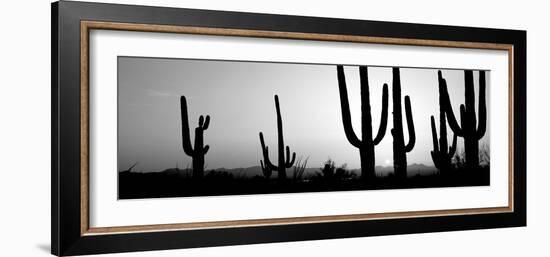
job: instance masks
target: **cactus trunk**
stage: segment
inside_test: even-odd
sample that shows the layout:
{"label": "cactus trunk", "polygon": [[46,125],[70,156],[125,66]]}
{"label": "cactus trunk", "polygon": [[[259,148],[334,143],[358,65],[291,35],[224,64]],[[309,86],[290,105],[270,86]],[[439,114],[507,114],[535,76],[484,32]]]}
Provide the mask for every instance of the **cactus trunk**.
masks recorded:
{"label": "cactus trunk", "polygon": [[360,149],[359,154],[360,154],[361,170],[361,178],[366,179],[371,179],[376,177],[375,168],[375,156],[374,145],[371,146],[373,147],[366,147],[362,149]]}
{"label": "cactus trunk", "polygon": [[289,146],[286,146],[286,160],[285,157],[285,150],[282,119],[279,103],[279,100],[277,95],[274,96],[277,115],[278,144],[278,166],[273,165],[270,160],[269,157],[268,147],[265,144],[262,131],[259,134],[260,140],[264,161],[260,161],[264,175],[269,178],[272,170],[278,171],[278,179],[282,181],[286,180],[286,169],[292,167],[295,161],[296,157],[296,153],[294,151],[291,159],[290,154],[290,150]]}
{"label": "cactus trunk", "polygon": [[380,126],[376,138],[372,139],[372,121],[370,101],[370,96],[368,80],[368,68],[363,66],[359,67],[361,92],[361,111],[362,117],[361,119],[362,137],[361,141],[357,136],[353,130],[348,97],[346,81],[343,66],[339,65],[337,68],[337,75],[339,86],[340,99],[343,125],[345,134],[350,144],[359,149],[361,165],[361,175],[362,179],[375,178],[375,145],[378,145],[385,135],[387,125],[388,97],[387,83],[383,85],[382,106]]}
{"label": "cactus trunk", "polygon": [[405,110],[409,135],[409,142],[405,145],[402,120],[401,101],[401,92],[400,73],[399,68],[393,68],[392,73],[393,77],[392,86],[393,114],[393,127],[391,131],[393,138],[393,148],[394,170],[396,177],[403,179],[407,177],[407,162],[406,153],[411,151],[415,144],[415,134],[409,95],[405,97]]}
{"label": "cactus trunk", "polygon": [[486,86],[485,71],[479,71],[479,83],[478,116],[476,121],[475,99],[473,71],[469,70],[464,71],[465,85],[465,104],[460,105],[460,126],[458,123],[453,112],[449,96],[446,82],[442,75],[441,71],[438,71],[438,77],[439,85],[442,89],[445,111],[449,125],[455,134],[464,138],[464,148],[467,168],[471,169],[475,169],[479,167],[479,141],[484,135],[486,131],[486,118],[485,88]]}
{"label": "cactus trunk", "polygon": [[278,96],[275,96],[275,102],[277,118],[277,122],[278,144],[278,178],[281,180],[285,180],[287,176],[286,175],[285,159],[284,150],[284,142],[283,129],[282,120],[278,98]]}
{"label": "cactus trunk", "polygon": [[202,178],[204,175],[204,171],[205,155],[209,149],[208,145],[204,146],[204,131],[208,128],[210,120],[209,114],[206,116],[206,120],[202,115],[199,118],[198,126],[195,129],[195,134],[194,149],[191,145],[188,117],[187,104],[185,96],[181,96],[180,99],[181,116],[182,126],[182,144],[184,152],[189,156],[192,157],[193,178]]}

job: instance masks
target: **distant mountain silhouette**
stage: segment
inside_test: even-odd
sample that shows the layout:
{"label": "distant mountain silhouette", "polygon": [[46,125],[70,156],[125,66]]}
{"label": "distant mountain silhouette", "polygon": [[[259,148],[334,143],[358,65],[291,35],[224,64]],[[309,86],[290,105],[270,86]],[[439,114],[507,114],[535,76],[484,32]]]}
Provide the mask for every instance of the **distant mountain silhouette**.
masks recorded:
{"label": "distant mountain silhouette", "polygon": [[[220,172],[226,172],[231,174],[235,177],[248,177],[263,176],[262,170],[261,166],[253,166],[245,168],[234,168],[230,169],[222,168],[215,169],[215,171]],[[423,176],[427,175],[431,175],[437,172],[436,167],[427,165],[414,163],[407,167],[408,177],[420,175]],[[375,166],[376,176],[380,177],[387,176],[394,173],[394,166]],[[192,171],[191,169],[184,169],[170,168],[159,172],[170,174],[181,174],[183,177],[187,174],[191,175]],[[304,176],[313,175],[321,171],[321,167],[310,167],[305,169]],[[356,174],[358,177],[361,173],[360,169],[351,169],[350,172]],[[290,175],[292,175],[293,169],[289,169]],[[208,170],[204,172],[207,173],[212,170]]]}

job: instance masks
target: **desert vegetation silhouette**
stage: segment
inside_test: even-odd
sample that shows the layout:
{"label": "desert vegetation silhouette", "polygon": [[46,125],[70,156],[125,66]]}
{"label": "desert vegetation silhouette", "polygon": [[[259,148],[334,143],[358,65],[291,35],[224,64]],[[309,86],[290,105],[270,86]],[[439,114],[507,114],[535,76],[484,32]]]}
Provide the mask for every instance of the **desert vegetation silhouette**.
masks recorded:
{"label": "desert vegetation silhouette", "polygon": [[431,152],[431,156],[434,164],[437,169],[442,173],[450,171],[452,167],[452,159],[456,152],[457,142],[457,134],[453,133],[452,145],[449,148],[447,138],[447,124],[445,102],[446,101],[445,96],[446,92],[444,87],[442,83],[439,83],[438,87],[439,93],[439,135],[440,137],[438,141],[438,136],[434,117],[433,114],[430,118],[431,122],[433,149]]}
{"label": "desert vegetation silhouette", "polygon": [[[251,194],[334,191],[376,189],[410,188],[488,185],[490,156],[488,145],[483,145],[480,152],[479,141],[485,135],[487,114],[485,89],[486,85],[485,72],[479,70],[479,99],[478,116],[476,121],[473,70],[464,70],[465,103],[460,105],[460,124],[454,116],[446,82],[441,71],[437,71],[438,85],[439,134],[433,114],[430,119],[433,148],[430,152],[434,167],[418,164],[407,165],[407,153],[412,152],[416,142],[416,135],[410,96],[406,94],[403,98],[400,68],[392,67],[391,89],[393,126],[390,131],[393,138],[393,166],[386,167],[375,166],[376,158],[375,149],[384,139],[388,125],[389,99],[389,83],[383,83],[382,87],[380,121],[375,136],[373,132],[373,126],[368,66],[358,66],[361,107],[361,136],[355,133],[353,127],[344,65],[336,65],[336,76],[340,102],[343,133],[350,145],[359,151],[360,169],[349,169],[345,162],[338,167],[335,161],[330,159],[316,167],[308,167],[308,157],[297,157],[285,143],[283,129],[283,117],[278,94],[274,95],[277,129],[276,163],[271,161],[269,149],[264,140],[263,131],[259,132],[261,158],[258,166],[229,169],[214,169],[206,170],[205,157],[211,147],[204,144],[204,135],[210,124],[210,115],[199,115],[192,145],[189,124],[187,100],[184,95],[180,96],[181,126],[182,147],[185,154],[191,158],[192,165],[182,169],[178,167],[158,172],[143,172],[135,171],[138,161],[119,173],[119,199],[212,195]],[[453,133],[452,142],[449,147],[447,131],[447,123]],[[464,148],[458,151],[458,137],[464,138]],[[409,141],[405,141],[404,126],[406,126]],[[272,179],[273,172],[277,172],[276,179]],[[467,172],[475,169],[480,172]],[[406,125],[402,119],[405,115]]]}
{"label": "desert vegetation silhouette", "polygon": [[278,180],[283,181],[287,179],[286,173],[286,169],[292,167],[295,161],[296,157],[296,153],[294,151],[291,158],[289,146],[286,146],[286,160],[285,157],[285,149],[284,140],[282,119],[279,102],[279,98],[276,94],[274,97],[277,117],[277,129],[278,147],[277,145],[278,161],[277,166],[272,163],[269,158],[269,148],[265,144],[263,134],[262,132],[259,132],[259,136],[260,140],[263,158],[263,162],[260,160],[261,167],[264,175],[267,179],[271,176],[271,171],[277,171],[278,175]]}
{"label": "desert vegetation silhouette", "polygon": [[409,137],[409,141],[405,146],[403,131],[401,104],[401,89],[400,72],[399,68],[394,67],[392,70],[392,75],[393,79],[392,84],[393,116],[393,128],[390,130],[393,137],[393,155],[395,176],[401,179],[407,179],[407,162],[406,153],[411,151],[414,147],[416,140],[413,120],[410,99],[409,95],[405,96],[405,110]]}
{"label": "desert vegetation silhouette", "polygon": [[204,172],[205,156],[209,149],[209,145],[204,145],[204,131],[208,129],[210,122],[210,117],[208,114],[205,119],[201,114],[198,121],[198,125],[195,129],[195,134],[194,149],[191,144],[189,126],[188,117],[187,104],[185,96],[181,96],[180,99],[181,114],[182,132],[182,144],[184,152],[189,156],[192,157],[193,178],[201,178],[204,176]]}
{"label": "desert vegetation silhouette", "polygon": [[448,92],[446,80],[442,77],[442,72],[438,70],[438,79],[440,90],[440,104],[446,115],[448,123],[450,127],[456,135],[464,139],[464,146],[466,167],[470,169],[475,170],[479,168],[479,140],[485,135],[486,129],[486,120],[487,118],[485,89],[486,85],[485,71],[479,71],[479,88],[478,111],[477,121],[476,118],[474,85],[473,70],[464,70],[465,88],[465,103],[460,105],[460,126],[457,121],[454,114]]}
{"label": "desert vegetation silhouette", "polygon": [[361,168],[361,178],[365,179],[371,179],[375,176],[375,146],[379,144],[384,137],[387,128],[388,108],[388,84],[383,84],[381,120],[376,137],[373,139],[372,121],[370,101],[370,97],[368,77],[368,68],[364,66],[359,67],[360,79],[361,111],[361,139],[358,138],[353,129],[350,111],[345,75],[343,66],[337,65],[337,75],[340,97],[342,120],[346,137],[350,144],[359,149]]}

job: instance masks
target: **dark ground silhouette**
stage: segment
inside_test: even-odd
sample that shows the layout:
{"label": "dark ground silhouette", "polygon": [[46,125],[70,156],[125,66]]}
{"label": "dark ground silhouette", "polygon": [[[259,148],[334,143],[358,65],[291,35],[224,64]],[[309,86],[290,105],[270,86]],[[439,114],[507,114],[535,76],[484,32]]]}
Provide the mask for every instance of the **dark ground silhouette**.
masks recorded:
{"label": "dark ground silhouette", "polygon": [[[430,174],[422,174],[422,170],[416,170],[416,174],[404,179],[400,179],[392,174],[385,176],[378,176],[366,181],[361,179],[358,170],[350,171],[343,167],[337,168],[333,165],[328,171],[326,166],[313,172],[308,168],[308,174],[289,177],[285,182],[273,178],[267,179],[261,175],[247,176],[241,172],[234,170],[205,171],[205,176],[199,179],[193,178],[191,170],[174,168],[159,172],[139,172],[125,171],[119,172],[119,199],[201,196],[259,194],[343,191],[385,189],[424,188],[470,186],[489,186],[489,166],[482,167],[477,170],[458,168],[444,173],[434,172]],[[409,171],[415,171],[410,165]],[[261,171],[261,167],[254,167]],[[430,166],[429,169],[436,169]]]}

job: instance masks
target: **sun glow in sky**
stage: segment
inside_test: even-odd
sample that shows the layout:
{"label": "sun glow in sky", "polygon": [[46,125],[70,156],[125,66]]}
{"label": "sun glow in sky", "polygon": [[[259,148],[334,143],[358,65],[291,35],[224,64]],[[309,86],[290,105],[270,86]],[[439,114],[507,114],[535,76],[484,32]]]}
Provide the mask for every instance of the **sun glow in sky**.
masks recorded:
{"label": "sun glow in sky", "polygon": [[[346,164],[353,169],[360,167],[359,151],[347,141],[343,128],[336,70],[336,65],[270,63],[197,60],[128,57],[118,57],[118,160],[119,170],[124,170],[139,161],[139,170],[154,171],[177,167],[184,168],[191,165],[191,158],[183,152],[181,144],[181,125],[179,97],[184,94],[187,99],[191,139],[194,143],[194,131],[200,115],[210,115],[210,127],[204,132],[204,142],[211,147],[205,159],[209,169],[259,166],[261,155],[258,133],[262,130],[272,158],[276,160],[277,128],[274,95],[278,94],[282,114],[285,144],[299,157],[307,158],[311,167],[321,166],[329,157],[339,165]],[[410,95],[416,134],[416,143],[413,150],[407,154],[408,164],[418,163],[433,165],[430,155],[432,140],[430,116],[439,117],[437,69],[401,68],[402,96]],[[376,165],[391,166],[393,161],[392,137],[390,131],[392,127],[392,71],[390,67],[368,67],[373,133],[377,132],[380,121],[382,86],[386,82],[389,86],[388,124],[385,136],[375,149]],[[357,136],[361,139],[361,104],[358,66],[345,66],[345,72],[353,127]],[[459,105],[464,102],[464,72],[460,70],[443,70],[443,75],[447,81],[453,109],[458,118]],[[479,145],[488,144],[490,128],[488,121],[487,132]],[[478,85],[478,73],[474,71],[476,102],[477,109]],[[405,143],[409,140],[405,118],[403,110],[403,122]],[[486,94],[490,97],[490,73],[487,73],[488,85]],[[458,152],[464,143],[459,137]],[[448,127],[448,141],[453,138]],[[489,97],[486,105],[490,116]]]}

